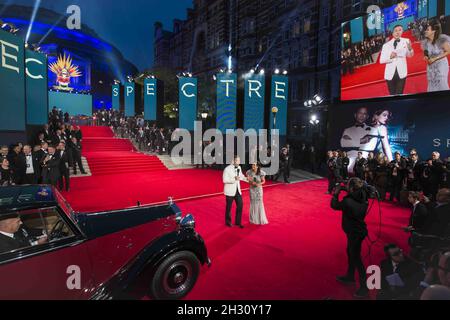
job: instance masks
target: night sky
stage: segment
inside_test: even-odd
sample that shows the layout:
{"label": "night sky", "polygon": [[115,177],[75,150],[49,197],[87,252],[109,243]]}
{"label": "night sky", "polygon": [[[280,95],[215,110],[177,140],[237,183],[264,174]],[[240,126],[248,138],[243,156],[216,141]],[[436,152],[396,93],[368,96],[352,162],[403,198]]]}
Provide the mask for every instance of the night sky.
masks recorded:
{"label": "night sky", "polygon": [[[192,0],[56,0],[42,0],[40,6],[57,12],[62,14],[66,12],[68,6],[73,5],[78,5],[81,9],[81,16],[82,24],[85,24],[94,30],[101,38],[117,47],[128,60],[133,63],[141,70],[151,67],[153,62],[153,42],[154,22],[159,21],[163,22],[165,28],[171,30],[172,28],[172,22],[173,18],[186,19],[186,9],[192,6]],[[15,4],[33,6],[36,0],[0,0],[0,4]]]}

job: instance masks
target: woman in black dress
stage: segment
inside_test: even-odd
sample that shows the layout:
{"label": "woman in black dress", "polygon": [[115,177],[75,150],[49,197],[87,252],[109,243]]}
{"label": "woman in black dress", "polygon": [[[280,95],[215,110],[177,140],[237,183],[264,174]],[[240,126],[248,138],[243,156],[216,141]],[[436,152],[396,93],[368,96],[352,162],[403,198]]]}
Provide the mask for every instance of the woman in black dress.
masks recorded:
{"label": "woman in black dress", "polygon": [[0,186],[7,186],[12,185],[12,171],[9,166],[9,162],[6,158],[2,160],[0,167]]}

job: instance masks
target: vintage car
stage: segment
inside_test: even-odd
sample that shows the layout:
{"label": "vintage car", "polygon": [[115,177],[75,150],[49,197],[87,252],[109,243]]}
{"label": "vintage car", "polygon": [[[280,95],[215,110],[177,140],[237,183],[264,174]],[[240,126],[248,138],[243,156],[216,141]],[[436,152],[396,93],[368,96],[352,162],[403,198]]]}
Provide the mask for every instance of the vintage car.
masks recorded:
{"label": "vintage car", "polygon": [[194,286],[203,265],[210,265],[206,247],[202,238],[195,230],[194,218],[190,215],[183,217],[179,208],[170,199],[167,205],[129,208],[124,210],[92,213],[75,213],[55,188],[48,186],[12,186],[0,188],[0,299],[140,299],[148,297],[155,299],[179,299],[185,297]]}

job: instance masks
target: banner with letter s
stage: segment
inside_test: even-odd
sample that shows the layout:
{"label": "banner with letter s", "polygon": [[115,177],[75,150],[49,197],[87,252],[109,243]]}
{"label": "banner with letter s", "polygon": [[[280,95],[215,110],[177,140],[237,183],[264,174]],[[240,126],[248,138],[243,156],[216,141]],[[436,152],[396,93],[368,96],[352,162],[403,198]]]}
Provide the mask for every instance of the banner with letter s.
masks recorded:
{"label": "banner with letter s", "polygon": [[120,84],[116,84],[112,86],[112,109],[115,110],[120,110],[120,96],[121,88]]}

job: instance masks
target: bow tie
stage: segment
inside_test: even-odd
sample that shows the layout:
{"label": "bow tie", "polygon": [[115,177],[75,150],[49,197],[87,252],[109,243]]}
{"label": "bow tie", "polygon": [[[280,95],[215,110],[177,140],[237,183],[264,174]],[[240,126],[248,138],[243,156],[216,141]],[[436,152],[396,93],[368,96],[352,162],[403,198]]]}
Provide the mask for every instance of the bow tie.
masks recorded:
{"label": "bow tie", "polygon": [[364,128],[364,125],[355,125],[356,128]]}

